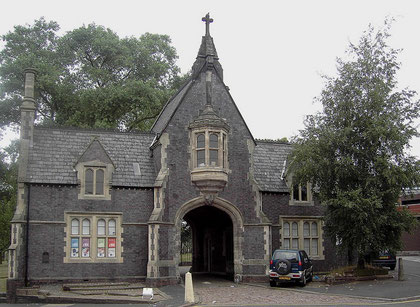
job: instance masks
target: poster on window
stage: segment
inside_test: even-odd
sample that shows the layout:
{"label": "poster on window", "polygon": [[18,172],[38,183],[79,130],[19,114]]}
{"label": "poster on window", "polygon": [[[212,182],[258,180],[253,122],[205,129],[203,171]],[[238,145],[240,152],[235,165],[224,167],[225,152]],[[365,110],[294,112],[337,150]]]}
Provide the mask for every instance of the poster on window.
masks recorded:
{"label": "poster on window", "polygon": [[105,238],[98,238],[98,257],[101,258],[105,257]]}
{"label": "poster on window", "polygon": [[108,248],[108,257],[110,258],[114,258],[115,256],[115,248]]}
{"label": "poster on window", "polygon": [[75,258],[79,257],[79,249],[77,248],[71,248],[71,257],[77,257]]}
{"label": "poster on window", "polygon": [[79,257],[79,238],[71,238],[71,257],[75,258],[78,257]]}
{"label": "poster on window", "polygon": [[90,257],[90,238],[82,238],[82,257]]}
{"label": "poster on window", "polygon": [[108,248],[115,248],[116,246],[116,238],[108,238]]}
{"label": "poster on window", "polygon": [[71,247],[74,248],[79,248],[79,238],[72,238],[71,241]]}

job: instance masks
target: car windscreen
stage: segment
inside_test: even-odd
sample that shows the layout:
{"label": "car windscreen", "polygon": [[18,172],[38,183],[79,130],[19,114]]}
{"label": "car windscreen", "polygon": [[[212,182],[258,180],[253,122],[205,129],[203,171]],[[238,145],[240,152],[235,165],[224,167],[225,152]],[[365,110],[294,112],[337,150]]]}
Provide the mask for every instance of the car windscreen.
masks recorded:
{"label": "car windscreen", "polygon": [[298,257],[297,252],[280,251],[276,251],[273,256],[274,261],[275,260],[280,259],[285,259],[291,261],[297,261],[298,259]]}

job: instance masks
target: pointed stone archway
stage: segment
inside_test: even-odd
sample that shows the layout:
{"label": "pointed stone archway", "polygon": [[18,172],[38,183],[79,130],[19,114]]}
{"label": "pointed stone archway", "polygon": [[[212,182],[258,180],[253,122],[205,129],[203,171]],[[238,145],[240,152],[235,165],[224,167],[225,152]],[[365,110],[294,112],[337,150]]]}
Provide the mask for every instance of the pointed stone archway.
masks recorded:
{"label": "pointed stone archway", "polygon": [[[183,204],[178,210],[175,216],[175,259],[177,275],[179,276],[179,268],[181,248],[181,222],[185,217],[192,225],[195,245],[193,253],[193,271],[201,272],[222,273],[236,280],[241,280],[243,271],[242,265],[243,259],[242,251],[243,233],[244,229],[243,224],[243,218],[241,213],[235,205],[221,198],[216,197],[212,204],[208,206],[204,197],[197,197]],[[217,244],[215,238],[220,239]],[[215,223],[210,223],[213,218]],[[223,249],[223,255],[220,253]],[[216,216],[218,221],[215,220]]]}

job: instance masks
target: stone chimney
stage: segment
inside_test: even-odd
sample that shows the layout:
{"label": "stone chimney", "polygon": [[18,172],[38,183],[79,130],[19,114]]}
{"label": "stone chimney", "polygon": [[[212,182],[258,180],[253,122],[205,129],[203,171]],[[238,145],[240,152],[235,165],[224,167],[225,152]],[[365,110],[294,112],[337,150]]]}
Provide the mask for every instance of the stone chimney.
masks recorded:
{"label": "stone chimney", "polygon": [[20,109],[21,113],[20,141],[19,169],[18,181],[23,182],[26,177],[26,173],[29,151],[29,150],[33,145],[33,132],[34,128],[35,112],[36,108],[35,106],[34,91],[36,71],[33,69],[26,69],[24,73],[25,73],[25,80],[24,97],[22,105]]}
{"label": "stone chimney", "polygon": [[21,134],[20,138],[24,140],[28,140],[30,143],[30,147],[32,147],[33,128],[34,124],[35,116],[35,110],[36,110],[35,106],[34,91],[36,71],[30,68],[25,70],[25,78],[24,99],[21,108],[20,107],[21,113]]}

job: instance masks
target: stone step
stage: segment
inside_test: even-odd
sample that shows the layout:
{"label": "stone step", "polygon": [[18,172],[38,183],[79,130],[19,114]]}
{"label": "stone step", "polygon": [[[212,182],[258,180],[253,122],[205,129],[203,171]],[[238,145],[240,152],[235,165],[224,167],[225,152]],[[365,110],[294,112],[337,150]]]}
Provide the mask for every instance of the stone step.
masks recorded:
{"label": "stone step", "polygon": [[130,286],[130,283],[126,282],[117,282],[115,283],[83,283],[67,284],[63,284],[62,289],[65,291],[71,291],[75,289],[83,289],[102,288],[122,287],[126,287]]}
{"label": "stone step", "polygon": [[72,287],[68,290],[66,290],[62,289],[65,291],[69,291],[73,292],[78,291],[86,291],[84,292],[93,291],[100,291],[119,290],[129,290],[142,289],[145,287],[143,286],[136,286],[132,285],[130,286],[108,286],[88,287]]}

